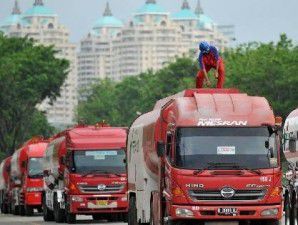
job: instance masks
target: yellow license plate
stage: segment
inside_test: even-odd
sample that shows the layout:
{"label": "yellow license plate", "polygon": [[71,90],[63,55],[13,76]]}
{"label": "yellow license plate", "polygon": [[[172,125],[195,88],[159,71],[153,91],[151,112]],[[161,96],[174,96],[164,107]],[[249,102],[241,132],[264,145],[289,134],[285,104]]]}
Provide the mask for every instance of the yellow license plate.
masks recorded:
{"label": "yellow license plate", "polygon": [[106,200],[98,200],[97,199],[96,204],[102,206],[107,206],[108,205],[108,201]]}

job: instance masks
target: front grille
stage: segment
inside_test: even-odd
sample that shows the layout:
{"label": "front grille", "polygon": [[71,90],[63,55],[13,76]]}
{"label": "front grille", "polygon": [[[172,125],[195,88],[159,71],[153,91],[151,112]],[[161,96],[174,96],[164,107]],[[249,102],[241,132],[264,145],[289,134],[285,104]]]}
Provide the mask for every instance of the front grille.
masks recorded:
{"label": "front grille", "polygon": [[226,198],[222,197],[221,192],[220,190],[189,190],[189,194],[193,200],[200,201],[241,201],[246,200],[250,201],[259,200],[263,199],[266,193],[266,190],[235,190],[235,194],[234,196],[230,198]]}
{"label": "front grille", "polygon": [[115,193],[120,192],[124,189],[124,185],[106,185],[105,189],[102,190],[101,188],[99,191],[98,185],[80,185],[79,187],[82,192],[85,193]]}

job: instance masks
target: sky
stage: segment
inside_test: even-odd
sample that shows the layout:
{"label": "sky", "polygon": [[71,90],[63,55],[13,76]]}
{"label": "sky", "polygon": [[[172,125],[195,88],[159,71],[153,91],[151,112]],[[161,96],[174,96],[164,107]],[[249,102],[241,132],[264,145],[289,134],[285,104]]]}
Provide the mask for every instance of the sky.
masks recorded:
{"label": "sky", "polygon": [[[276,41],[279,39],[279,35],[284,32],[297,43],[298,41],[298,0],[200,0],[205,13],[209,16],[218,24],[230,24],[235,25],[235,35],[236,39],[235,44],[254,41],[259,41],[263,42]],[[88,33],[96,20],[102,15],[106,2],[109,1],[111,6],[112,11],[115,16],[127,22],[132,16],[134,12],[144,4],[145,0],[44,0],[45,4],[59,15],[60,22],[67,26],[70,30],[71,34],[71,41],[77,42]],[[163,8],[172,13],[179,11],[183,0],[156,0]],[[10,14],[14,0],[0,0],[0,21]],[[33,5],[34,0],[19,0],[21,8],[23,12]],[[188,0],[194,10],[197,0]]]}

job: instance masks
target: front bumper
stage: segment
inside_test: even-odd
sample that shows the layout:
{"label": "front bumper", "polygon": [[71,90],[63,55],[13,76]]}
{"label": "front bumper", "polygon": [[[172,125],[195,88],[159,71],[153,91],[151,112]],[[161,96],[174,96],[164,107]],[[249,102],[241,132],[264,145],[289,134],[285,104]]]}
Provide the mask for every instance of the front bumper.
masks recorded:
{"label": "front bumper", "polygon": [[109,213],[126,213],[128,212],[128,208],[127,195],[125,194],[114,194],[112,195],[70,195],[69,198],[70,208],[70,212],[76,214],[83,214],[88,215],[92,214]]}
{"label": "front bumper", "polygon": [[[196,206],[174,205],[170,205],[170,215],[171,215],[170,219],[173,220],[189,219],[192,220],[249,220],[260,220],[265,219],[276,220],[280,220],[282,217],[283,208],[281,203],[280,205],[272,205],[238,206],[230,206],[232,205],[227,206],[221,205],[223,206]],[[237,208],[237,213],[233,215],[219,215],[218,210],[221,208]],[[185,209],[190,210],[193,214],[193,216],[182,216],[176,215],[176,209]],[[262,216],[261,213],[265,210],[269,209],[278,209],[278,213],[276,215],[268,216]]]}
{"label": "front bumper", "polygon": [[41,206],[42,204],[42,193],[40,192],[26,192],[25,195],[25,204],[31,206]]}

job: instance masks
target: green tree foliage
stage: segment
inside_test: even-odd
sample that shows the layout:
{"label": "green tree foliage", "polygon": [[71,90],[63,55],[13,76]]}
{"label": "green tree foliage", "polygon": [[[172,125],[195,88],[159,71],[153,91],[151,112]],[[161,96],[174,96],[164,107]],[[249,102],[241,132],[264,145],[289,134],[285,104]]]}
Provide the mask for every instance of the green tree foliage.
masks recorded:
{"label": "green tree foliage", "polygon": [[57,52],[51,47],[46,47],[41,45],[37,45],[34,41],[27,38],[8,38],[0,34],[0,100],[0,147],[1,151],[5,151],[7,155],[12,154],[15,149],[28,138],[36,134],[42,134],[46,135],[50,133],[51,129],[42,113],[36,110],[36,105],[41,103],[45,99],[54,100],[57,95],[59,95],[60,87],[64,82],[69,64],[67,60],[55,58]]}
{"label": "green tree foliage", "polygon": [[157,100],[172,94],[183,90],[188,87],[194,87],[194,77],[193,75],[197,70],[192,60],[187,58],[179,58],[173,63],[155,73],[150,71],[143,73],[138,76],[126,77],[122,82],[116,83],[109,80],[102,80],[99,84],[94,86],[92,95],[86,101],[79,104],[78,111],[78,117],[83,119],[88,123],[93,124],[102,120],[105,120],[112,125],[123,126],[129,126],[132,121],[136,118],[138,113],[143,113],[151,110]]}
{"label": "green tree foliage", "polygon": [[[118,84],[108,80],[103,80],[99,84],[94,86],[93,93],[86,101],[79,104],[78,111],[78,118],[84,118],[89,123],[93,123],[103,120],[107,120],[110,124],[115,125],[129,126],[132,121],[137,117],[137,112],[144,113],[152,109],[156,101],[162,98],[178,92],[186,88],[193,88],[195,85],[195,78],[197,70],[197,62],[187,58],[179,58],[173,63],[155,73],[151,71],[132,77],[128,77]],[[239,89],[252,95],[258,95],[266,97],[273,106],[276,113],[285,117],[289,112],[297,106],[298,93],[297,89],[298,85],[298,47],[293,45],[291,41],[283,34],[280,40],[277,44],[272,43],[266,44],[254,43],[243,45],[235,49],[228,50],[224,55],[226,68],[226,87],[234,87]],[[213,77],[211,72],[209,77]]]}
{"label": "green tree foliage", "polygon": [[282,34],[280,40],[277,44],[271,43],[267,44],[257,43],[252,43],[244,45],[226,52],[225,55],[225,62],[227,70],[227,86],[232,87],[236,87],[243,91],[252,95],[265,96],[269,101],[271,103],[276,114],[283,116],[284,118],[294,109],[298,106],[298,54],[298,46],[294,46],[291,40],[287,39],[286,35]]}

